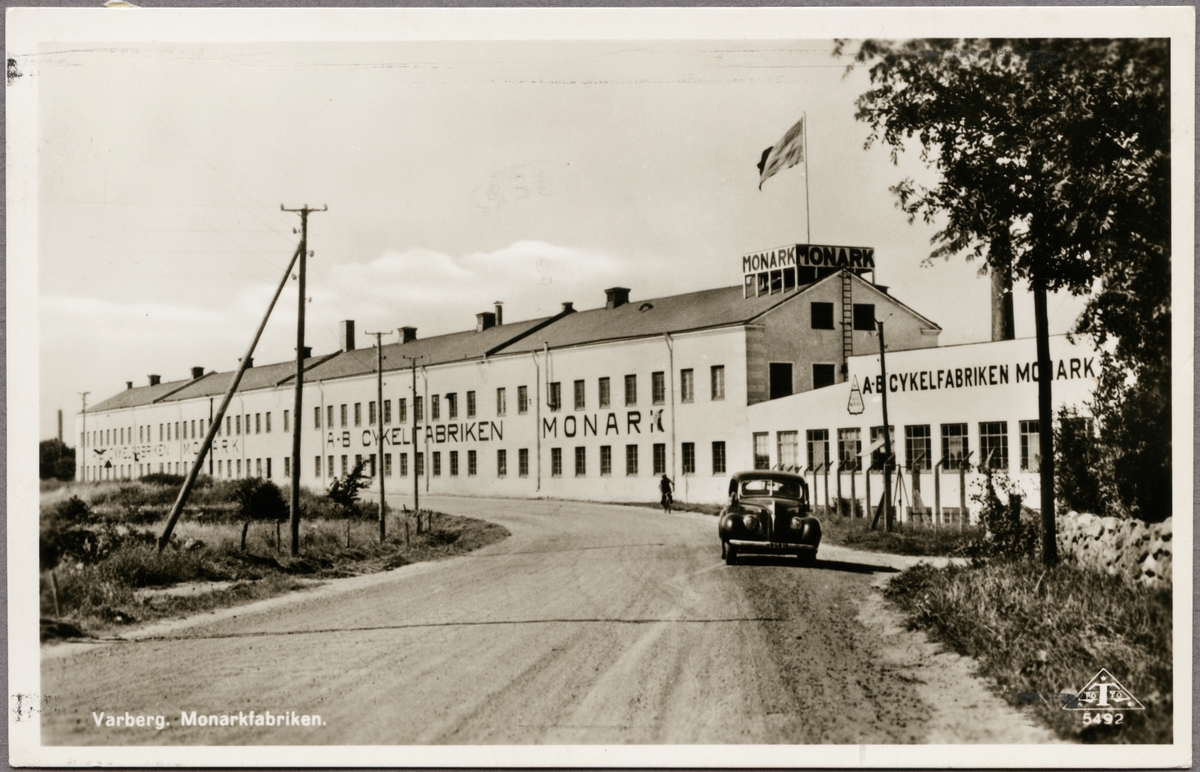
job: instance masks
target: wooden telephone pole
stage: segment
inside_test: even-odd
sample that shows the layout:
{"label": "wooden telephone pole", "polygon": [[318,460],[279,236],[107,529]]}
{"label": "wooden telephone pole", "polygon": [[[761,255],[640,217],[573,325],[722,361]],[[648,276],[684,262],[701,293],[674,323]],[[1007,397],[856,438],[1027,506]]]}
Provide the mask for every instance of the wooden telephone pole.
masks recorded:
{"label": "wooden telephone pole", "polygon": [[[413,450],[413,468],[412,466],[414,485],[414,510],[417,514],[418,520],[418,533],[420,533],[419,496],[419,476],[417,472],[417,444],[420,415],[417,409],[418,402],[416,374],[416,361],[424,357],[403,355],[403,358],[410,360],[412,369],[413,419],[412,446]],[[421,404],[422,411],[425,406]]]}
{"label": "wooden telephone pole", "polygon": [[298,306],[293,434],[290,512],[291,551],[293,557],[299,555],[299,529],[300,513],[299,502],[300,492],[301,436],[303,389],[306,291],[306,259],[308,255],[307,238],[307,220],[310,213],[327,211],[327,204],[318,210],[311,208],[306,204],[296,209],[288,209],[281,204],[281,211],[299,213],[301,217],[301,238],[299,250],[298,281]]}
{"label": "wooden telephone pole", "polygon": [[881,376],[884,385],[881,390],[882,396],[883,427],[885,444],[884,465],[884,511],[885,531],[892,532],[894,521],[891,500],[891,473],[893,456],[892,443],[888,413],[887,395],[888,389],[885,356],[884,322],[878,321],[880,352]]}
{"label": "wooden telephone pole", "polygon": [[388,332],[368,332],[365,334],[375,336],[377,353],[377,408],[376,412],[377,424],[377,453],[378,463],[375,469],[378,475],[380,490],[379,532],[380,543],[382,544],[386,535],[386,512],[385,481],[384,446],[382,382],[382,359],[381,336],[392,334]]}
{"label": "wooden telephone pole", "polygon": [[86,468],[88,459],[86,455],[87,441],[86,419],[87,401],[87,397],[91,391],[79,392],[82,400],[82,432],[80,456],[82,461],[81,472],[81,481],[87,481],[87,475]]}

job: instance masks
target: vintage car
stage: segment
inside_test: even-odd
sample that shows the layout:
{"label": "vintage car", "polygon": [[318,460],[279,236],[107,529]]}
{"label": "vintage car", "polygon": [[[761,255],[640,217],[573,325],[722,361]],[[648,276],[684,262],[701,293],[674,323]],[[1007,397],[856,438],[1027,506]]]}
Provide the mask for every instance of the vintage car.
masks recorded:
{"label": "vintage car", "polygon": [[807,484],[802,475],[780,471],[748,471],[734,474],[729,484],[728,500],[719,517],[719,531],[723,557],[728,565],[735,563],[739,554],[754,552],[784,554],[794,554],[807,566],[815,561],[821,538],[821,522],[810,514]]}

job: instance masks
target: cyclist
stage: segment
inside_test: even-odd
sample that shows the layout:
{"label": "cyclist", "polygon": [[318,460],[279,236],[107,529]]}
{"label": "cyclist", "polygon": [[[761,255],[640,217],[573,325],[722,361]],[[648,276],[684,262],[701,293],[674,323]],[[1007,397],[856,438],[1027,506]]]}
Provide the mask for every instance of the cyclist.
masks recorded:
{"label": "cyclist", "polygon": [[665,513],[670,513],[673,502],[672,491],[673,487],[673,483],[664,472],[659,482],[659,486],[661,494],[661,504]]}

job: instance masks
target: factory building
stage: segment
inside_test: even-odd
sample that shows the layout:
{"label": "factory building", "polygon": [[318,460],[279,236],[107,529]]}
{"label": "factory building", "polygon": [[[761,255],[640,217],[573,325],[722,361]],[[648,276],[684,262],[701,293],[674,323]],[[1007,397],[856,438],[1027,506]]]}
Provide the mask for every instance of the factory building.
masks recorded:
{"label": "factory building", "polygon": [[[741,257],[741,286],[641,299],[630,288],[610,287],[591,309],[577,310],[567,302],[555,316],[507,322],[501,306],[476,315],[474,329],[422,339],[414,327],[399,327],[399,341],[382,346],[383,395],[377,399],[375,348],[357,349],[352,320],[343,323],[340,351],[304,359],[303,413],[293,416],[295,362],[253,366],[246,371],[205,461],[205,472],[222,480],[258,475],[283,485],[295,473],[311,488],[324,488],[361,460],[373,478],[385,478],[389,495],[410,493],[416,484],[422,493],[625,501],[656,499],[659,474],[674,478],[678,499],[721,502],[729,473],[762,463],[760,428],[778,419],[766,432],[802,431],[790,410],[806,410],[804,397],[849,387],[879,348],[874,319],[887,318],[888,351],[936,349],[940,327],[873,283],[873,249],[797,245]],[[90,408],[77,422],[81,480],[130,479],[153,472],[187,473],[235,373],[194,368],[189,379],[164,382],[156,375]],[[292,429],[299,421],[303,453],[298,470],[291,467]],[[788,405],[779,416],[763,408]]]}

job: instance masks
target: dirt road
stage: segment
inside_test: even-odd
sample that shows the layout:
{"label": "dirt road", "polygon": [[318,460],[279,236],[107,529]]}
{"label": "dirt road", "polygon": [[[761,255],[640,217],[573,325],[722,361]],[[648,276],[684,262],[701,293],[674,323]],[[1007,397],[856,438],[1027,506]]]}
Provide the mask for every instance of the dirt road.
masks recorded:
{"label": "dirt road", "polygon": [[[880,572],[891,572],[886,558],[824,546],[818,566],[803,569],[790,559],[747,559],[731,568],[720,560],[714,517],[661,514],[650,510],[563,502],[444,499],[428,502],[440,511],[478,515],[508,527],[511,538],[465,557],[404,568],[367,582],[258,606],[133,642],[90,645],[44,657],[42,694],[53,695],[56,712],[43,714],[43,743],[72,745],[179,744],[274,744],[911,743],[930,737],[937,712],[906,669],[881,653],[881,632],[858,618]],[[320,716],[320,726],[242,726],[238,715],[250,712]],[[165,716],[166,729],[96,726],[98,715]],[[181,713],[233,717],[233,726],[182,726]]]}

